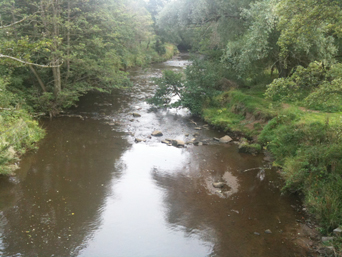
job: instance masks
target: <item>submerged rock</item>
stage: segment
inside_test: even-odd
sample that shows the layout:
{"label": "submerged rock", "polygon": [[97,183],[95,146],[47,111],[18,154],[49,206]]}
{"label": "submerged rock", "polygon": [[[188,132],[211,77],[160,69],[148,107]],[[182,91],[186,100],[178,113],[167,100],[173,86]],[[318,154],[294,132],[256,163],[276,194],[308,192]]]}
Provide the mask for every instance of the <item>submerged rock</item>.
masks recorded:
{"label": "submerged rock", "polygon": [[153,132],[152,132],[151,136],[159,137],[157,136],[163,136],[163,133],[160,131],[155,131]]}
{"label": "submerged rock", "polygon": [[227,135],[225,136],[221,138],[220,138],[219,142],[222,143],[228,143],[232,141],[232,138]]}
{"label": "submerged rock", "polygon": [[264,233],[268,234],[272,234],[272,231],[269,229],[268,229],[264,231],[266,232]]}

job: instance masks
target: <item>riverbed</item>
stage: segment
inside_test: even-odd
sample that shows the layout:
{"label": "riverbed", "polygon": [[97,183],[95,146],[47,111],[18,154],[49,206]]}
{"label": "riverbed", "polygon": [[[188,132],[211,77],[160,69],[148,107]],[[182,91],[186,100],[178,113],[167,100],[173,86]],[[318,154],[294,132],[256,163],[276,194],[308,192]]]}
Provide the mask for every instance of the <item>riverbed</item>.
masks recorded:
{"label": "riverbed", "polygon": [[[0,179],[0,256],[80,256],[84,257],[141,256],[198,256],[242,257],[247,256],[264,257],[311,256],[306,247],[298,243],[298,234],[306,219],[300,200],[295,196],[281,193],[282,181],[277,171],[262,154],[255,156],[238,152],[238,147],[234,142],[223,144],[213,139],[222,137],[226,134],[195,118],[185,109],[156,109],[145,102],[153,94],[155,87],[152,78],[161,76],[162,71],[168,69],[180,71],[190,64],[189,55],[181,54],[166,62],[145,68],[136,68],[129,71],[133,88],[116,90],[111,94],[91,93],[82,98],[78,106],[58,118],[41,120],[41,124],[48,133],[36,152],[28,153],[21,162],[15,177]],[[166,139],[177,139],[185,142],[196,141],[199,145],[190,144],[183,148],[174,147],[160,142]],[[154,130],[161,130],[164,136],[156,137],[150,136]],[[213,187],[214,182],[224,182],[222,189]]]}

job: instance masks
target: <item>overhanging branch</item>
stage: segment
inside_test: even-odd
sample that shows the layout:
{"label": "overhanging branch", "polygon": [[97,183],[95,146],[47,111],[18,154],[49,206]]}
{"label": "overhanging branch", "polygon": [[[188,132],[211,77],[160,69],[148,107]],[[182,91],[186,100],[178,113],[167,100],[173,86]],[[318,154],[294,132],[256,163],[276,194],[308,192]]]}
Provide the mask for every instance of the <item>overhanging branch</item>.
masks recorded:
{"label": "overhanging branch", "polygon": [[23,19],[8,25],[4,26],[0,26],[0,29],[8,28],[20,23],[26,20],[29,16],[28,16],[24,18]]}
{"label": "overhanging branch", "polygon": [[15,61],[19,62],[26,65],[30,65],[44,68],[51,68],[60,67],[63,63],[63,62],[59,65],[42,65],[38,64],[25,61],[22,60],[11,56],[0,54],[0,58],[6,58],[11,59]]}

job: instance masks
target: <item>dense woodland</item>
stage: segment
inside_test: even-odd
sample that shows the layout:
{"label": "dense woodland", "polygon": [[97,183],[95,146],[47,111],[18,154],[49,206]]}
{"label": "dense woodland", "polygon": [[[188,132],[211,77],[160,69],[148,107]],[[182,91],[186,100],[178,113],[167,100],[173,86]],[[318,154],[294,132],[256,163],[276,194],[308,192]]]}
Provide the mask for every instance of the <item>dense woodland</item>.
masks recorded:
{"label": "dense woodland", "polygon": [[[150,103],[160,106],[186,107],[212,124],[231,132],[243,132],[246,137],[239,146],[247,152],[257,153],[265,149],[273,154],[274,164],[281,169],[286,182],[284,189],[300,193],[307,208],[319,221],[323,232],[328,234],[342,223],[342,97],[342,41],[342,1],[318,0],[154,0],[147,1],[130,0],[0,0],[0,106],[1,110],[0,123],[0,164],[4,173],[13,171],[13,160],[20,152],[32,147],[44,134],[31,117],[40,112],[55,116],[62,110],[75,104],[81,95],[91,90],[109,91],[114,88],[130,86],[125,69],[134,66],[140,66],[172,56],[174,52],[171,43],[194,54],[193,64],[181,75],[168,70],[161,79],[157,79],[158,88]],[[171,101],[172,95],[178,95],[179,101]]]}

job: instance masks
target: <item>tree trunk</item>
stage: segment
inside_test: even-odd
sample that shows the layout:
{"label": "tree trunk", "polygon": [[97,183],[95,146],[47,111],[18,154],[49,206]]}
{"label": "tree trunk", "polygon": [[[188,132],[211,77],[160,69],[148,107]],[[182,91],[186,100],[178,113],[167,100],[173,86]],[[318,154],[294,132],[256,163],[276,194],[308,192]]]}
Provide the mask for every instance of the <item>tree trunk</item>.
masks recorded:
{"label": "tree trunk", "polygon": [[30,69],[37,79],[41,88],[42,88],[43,92],[47,92],[46,88],[40,77],[32,65],[29,65],[29,67]]}
{"label": "tree trunk", "polygon": [[277,67],[279,74],[279,78],[285,78],[289,76],[291,69],[287,68],[289,67],[285,68],[283,64],[280,63],[282,62],[278,62]]}
{"label": "tree trunk", "polygon": [[60,62],[56,53],[58,50],[58,38],[59,34],[58,17],[59,13],[58,12],[58,0],[55,0],[53,6],[53,44],[54,52],[52,56],[53,60],[53,63],[55,67],[53,68],[54,84],[54,91],[55,97],[57,97],[61,91],[61,79],[60,66]]}
{"label": "tree trunk", "polygon": [[71,22],[70,17],[71,10],[70,7],[70,0],[68,0],[68,18],[67,35],[67,73],[65,81],[65,83],[67,83],[70,73],[70,20]]}

